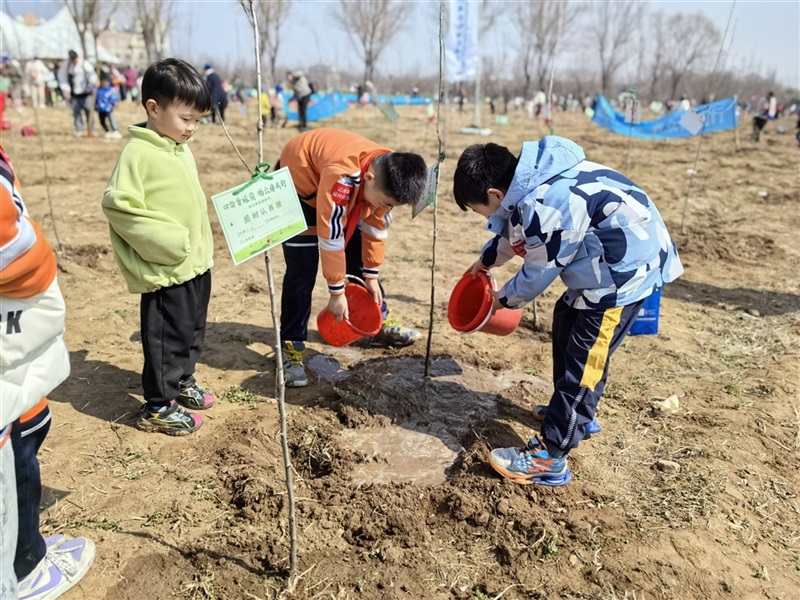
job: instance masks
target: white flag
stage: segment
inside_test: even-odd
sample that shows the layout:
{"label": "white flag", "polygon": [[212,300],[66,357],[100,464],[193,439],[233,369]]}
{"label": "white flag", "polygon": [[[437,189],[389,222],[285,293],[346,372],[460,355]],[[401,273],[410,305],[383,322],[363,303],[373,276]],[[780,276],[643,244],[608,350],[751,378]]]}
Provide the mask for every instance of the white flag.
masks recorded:
{"label": "white flag", "polygon": [[445,43],[447,79],[452,82],[471,80],[477,78],[479,54],[478,45],[480,2],[475,0],[449,0],[449,25]]}

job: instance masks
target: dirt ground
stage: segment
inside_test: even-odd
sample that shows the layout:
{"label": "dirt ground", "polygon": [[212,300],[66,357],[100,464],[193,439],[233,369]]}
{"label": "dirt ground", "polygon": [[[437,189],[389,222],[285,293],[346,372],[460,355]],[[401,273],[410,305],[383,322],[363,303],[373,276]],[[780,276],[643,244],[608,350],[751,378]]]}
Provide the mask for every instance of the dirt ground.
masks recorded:
{"label": "dirt ground", "polygon": [[[138,297],[128,293],[113,259],[100,199],[124,140],[74,139],[67,108],[6,114],[14,127],[1,140],[15,163],[31,213],[42,225],[55,249],[63,248],[59,278],[68,305],[67,338],[72,360],[72,377],[52,394],[53,427],[40,455],[44,486],[42,530],[89,537],[98,544],[95,565],[69,597],[91,600],[296,598],[610,599],[797,598],[800,587],[800,385],[798,381],[800,326],[800,155],[791,132],[780,136],[771,123],[760,145],[748,141],[748,121],[741,126],[741,150],[735,153],[733,131],[673,142],[629,140],[600,129],[581,114],[556,114],[556,133],[580,142],[590,159],[622,170],[651,193],[676,242],[687,273],[663,292],[660,335],[630,337],[613,358],[610,381],[597,415],[603,430],[570,455],[574,481],[562,488],[523,487],[501,479],[485,463],[486,448],[522,444],[533,432],[529,409],[550,396],[550,310],[562,290],[558,282],[524,313],[522,325],[509,337],[458,334],[447,325],[446,308],[451,289],[487,239],[480,216],[460,212],[452,199],[452,172],[463,147],[491,139],[513,148],[546,134],[544,125],[517,111],[487,139],[459,134],[471,114],[451,113],[436,219],[431,208],[412,221],[409,210],[395,210],[383,279],[393,315],[427,333],[434,259],[434,314],[429,378],[424,378],[426,339],[406,349],[332,348],[322,341],[311,318],[312,385],[285,393],[293,470],[299,575],[287,589],[290,532],[275,386],[273,322],[264,260],[256,258],[234,268],[215,214],[210,207],[216,250],[207,340],[196,377],[220,397],[199,433],[181,439],[141,432],[134,427],[141,400]],[[400,119],[394,125],[370,107],[351,110],[324,124],[358,132],[398,150],[415,150],[432,163],[437,153],[436,125],[428,125],[426,109],[399,107]],[[249,178],[221,127],[206,125],[192,145],[208,197]],[[227,111],[230,133],[251,168],[257,163],[256,121],[232,107]],[[272,162],[295,128],[264,133],[265,159]],[[651,404],[674,394],[681,400],[677,414],[656,416]],[[144,119],[141,106],[124,105],[116,115],[123,127]],[[284,267],[278,248],[270,254],[278,291]],[[18,134],[21,123],[31,123],[41,135],[25,139]],[[319,280],[313,315],[323,308],[326,294]]]}

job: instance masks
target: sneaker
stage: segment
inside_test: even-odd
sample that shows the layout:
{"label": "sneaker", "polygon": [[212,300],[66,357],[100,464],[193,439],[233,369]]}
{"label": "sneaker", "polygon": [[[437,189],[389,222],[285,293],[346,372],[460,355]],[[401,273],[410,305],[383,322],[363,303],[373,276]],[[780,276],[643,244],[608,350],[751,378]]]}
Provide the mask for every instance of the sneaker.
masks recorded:
{"label": "sneaker", "polygon": [[83,131],[75,131],[73,135],[79,138],[84,136],[84,135]]}
{"label": "sneaker", "polygon": [[86,131],[85,133],[85,137],[93,138],[94,137],[94,133],[91,131]]}
{"label": "sneaker", "polygon": [[[587,439],[594,434],[600,433],[603,430],[594,416],[593,418],[585,427],[585,439]],[[544,421],[548,408],[546,405],[537,405],[533,411],[533,416],[536,421],[540,422]]]}
{"label": "sneaker", "polygon": [[180,393],[176,400],[183,407],[196,410],[204,410],[209,408],[215,404],[217,398],[195,383],[190,386],[181,389]]}
{"label": "sneaker", "polygon": [[567,457],[556,458],[550,456],[546,448],[538,438],[532,438],[523,448],[497,448],[491,451],[489,458],[489,464],[500,474],[514,482],[525,485],[536,484],[551,486],[563,486],[571,480],[571,472],[567,464]]}
{"label": "sneaker", "polygon": [[160,432],[174,436],[186,435],[196,431],[203,425],[203,417],[187,411],[176,403],[176,401],[172,401],[168,409],[163,412],[153,412],[148,409],[147,405],[143,406],[142,414],[136,426],[143,431],[156,432]]}
{"label": "sneaker", "polygon": [[308,381],[303,362],[303,352],[305,348],[304,343],[300,341],[285,341],[282,347],[284,380],[286,387],[303,387],[307,385]]}
{"label": "sneaker", "polygon": [[109,138],[114,139],[120,139],[122,138],[122,134],[118,131],[111,131],[108,136]]}
{"label": "sneaker", "polygon": [[61,534],[46,539],[47,551],[45,556],[31,573],[18,583],[18,600],[54,600],[62,595],[80,581],[89,569],[95,557],[95,545],[91,540],[84,538],[67,538]]}
{"label": "sneaker", "polygon": [[379,333],[370,340],[370,345],[374,347],[402,347],[410,345],[422,335],[419,332],[410,328],[401,325],[396,318],[389,316],[385,320]]}

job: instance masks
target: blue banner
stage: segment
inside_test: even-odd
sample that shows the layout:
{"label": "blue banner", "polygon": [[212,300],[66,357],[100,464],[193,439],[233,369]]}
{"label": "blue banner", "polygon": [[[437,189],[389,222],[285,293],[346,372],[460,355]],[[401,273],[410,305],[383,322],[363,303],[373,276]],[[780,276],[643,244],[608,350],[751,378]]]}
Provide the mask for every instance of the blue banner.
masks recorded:
{"label": "blue banner", "polygon": [[[427,105],[432,103],[432,98],[408,95],[397,95],[393,96],[387,95],[377,95],[377,103],[391,103],[396,106],[403,105]],[[344,99],[350,103],[357,103],[358,99],[356,94],[344,94]],[[370,96],[370,102],[374,102],[374,98]]]}
{"label": "blue banner", "polygon": [[[695,107],[690,111],[676,111],[654,120],[632,124],[626,122],[624,115],[616,111],[604,96],[599,95],[594,109],[593,122],[608,130],[622,135],[646,139],[664,139],[690,137],[693,135],[735,129],[737,125],[737,106],[734,97]],[[692,112],[696,115],[687,114]]]}
{"label": "blue banner", "polygon": [[[335,92],[331,94],[312,94],[306,114],[308,122],[313,122],[332,117],[348,109],[349,105],[344,96],[340,92]],[[297,106],[296,102],[288,103],[293,94],[285,92],[282,96],[283,102],[283,107],[288,119],[293,120],[298,120]]]}

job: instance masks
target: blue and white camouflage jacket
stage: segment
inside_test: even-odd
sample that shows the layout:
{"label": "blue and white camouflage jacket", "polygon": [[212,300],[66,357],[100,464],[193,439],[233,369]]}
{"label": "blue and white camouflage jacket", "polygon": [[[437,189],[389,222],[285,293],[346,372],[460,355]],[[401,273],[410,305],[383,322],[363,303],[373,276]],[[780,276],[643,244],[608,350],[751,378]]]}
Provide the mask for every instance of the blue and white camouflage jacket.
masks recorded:
{"label": "blue and white camouflage jacket", "polygon": [[512,182],[498,210],[488,218],[487,229],[496,235],[483,248],[481,260],[486,267],[500,266],[516,255],[522,256],[525,264],[500,290],[500,301],[506,307],[519,308],[539,295],[560,275],[568,289],[564,296],[565,302],[578,309],[604,309],[623,306],[642,300],[681,274],[683,268],[664,222],[648,195],[632,181],[610,168],[586,160],[582,148],[570,140],[555,136],[548,136],[536,142],[524,142]]}

